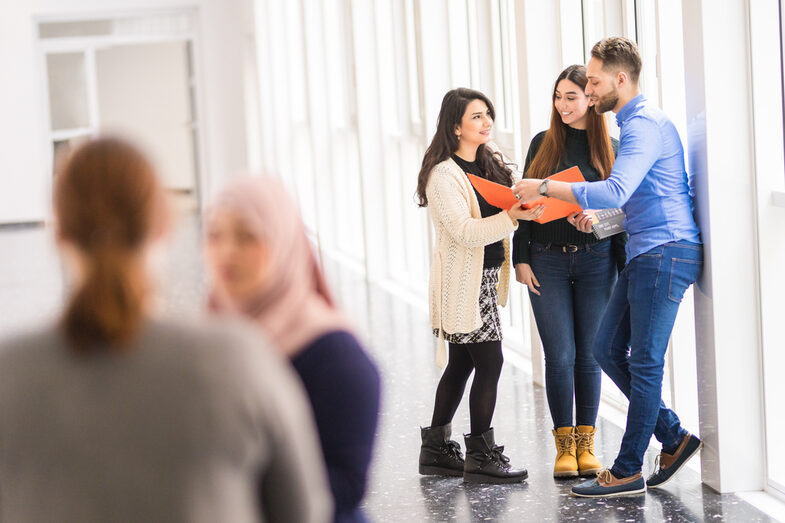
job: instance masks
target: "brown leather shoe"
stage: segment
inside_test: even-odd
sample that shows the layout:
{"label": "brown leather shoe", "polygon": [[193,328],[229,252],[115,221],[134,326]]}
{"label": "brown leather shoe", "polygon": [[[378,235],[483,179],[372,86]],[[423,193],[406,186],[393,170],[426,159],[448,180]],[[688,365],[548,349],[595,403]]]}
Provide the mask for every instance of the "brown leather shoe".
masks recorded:
{"label": "brown leather shoe", "polygon": [[661,486],[668,482],[686,463],[689,459],[699,452],[702,447],[702,443],[700,439],[691,434],[687,434],[682,441],[673,454],[669,454],[662,452],[658,455],[656,465],[656,470],[648,479],[646,483],[649,488],[656,488]]}
{"label": "brown leather shoe", "polygon": [[632,476],[620,479],[615,477],[609,469],[605,469],[596,475],[598,484],[604,487],[614,487],[624,485],[626,485],[635,481],[642,477],[642,472]]}
{"label": "brown leather shoe", "polygon": [[646,487],[641,473],[628,477],[619,479],[614,476],[609,469],[604,469],[598,473],[596,478],[581,484],[575,486],[570,490],[574,496],[595,498],[606,497],[614,497],[640,494],[645,492]]}

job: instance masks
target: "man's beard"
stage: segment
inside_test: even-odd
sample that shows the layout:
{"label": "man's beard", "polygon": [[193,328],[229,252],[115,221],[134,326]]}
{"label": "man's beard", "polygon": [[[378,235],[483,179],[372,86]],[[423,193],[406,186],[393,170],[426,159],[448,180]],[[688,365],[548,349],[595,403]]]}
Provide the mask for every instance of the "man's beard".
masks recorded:
{"label": "man's beard", "polygon": [[619,99],[618,90],[614,89],[612,92],[598,99],[594,106],[597,113],[600,114],[610,111],[615,108],[618,103]]}

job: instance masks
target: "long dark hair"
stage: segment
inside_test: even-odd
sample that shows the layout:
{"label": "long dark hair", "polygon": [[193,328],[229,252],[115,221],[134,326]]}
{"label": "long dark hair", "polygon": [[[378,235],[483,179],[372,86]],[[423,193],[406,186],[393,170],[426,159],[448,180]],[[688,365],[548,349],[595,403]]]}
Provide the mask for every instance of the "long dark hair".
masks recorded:
{"label": "long dark hair", "polygon": [[124,349],[141,327],[144,313],[144,303],[150,291],[148,276],[139,260],[148,241],[165,228],[166,214],[163,190],[151,164],[136,148],[125,142],[114,138],[101,138],[89,142],[74,151],[57,174],[53,196],[59,236],[79,250],[87,263],[84,279],[71,295],[62,319],[62,326],[75,352],[91,352],[95,350]]}
{"label": "long dark hair", "polygon": [[[546,178],[554,173],[565,153],[567,125],[563,122],[555,105],[556,92],[558,85],[562,80],[566,79],[576,84],[583,90],[587,83],[586,68],[582,65],[571,65],[561,72],[554,84],[552,96],[552,112],[550,126],[536,155],[525,174],[529,178]],[[591,164],[600,174],[600,179],[606,179],[610,174],[614,160],[613,148],[604,117],[590,107],[587,112],[587,122],[586,128],[589,147]]]}
{"label": "long dark hair", "polygon": [[[431,143],[425,152],[418,178],[416,196],[420,207],[427,206],[426,188],[432,169],[439,163],[449,158],[458,148],[459,141],[455,133],[455,127],[460,126],[468,104],[475,100],[480,100],[485,103],[489,110],[491,118],[495,121],[495,110],[491,100],[479,91],[466,88],[457,88],[446,93],[442,102],[437,122],[437,129]],[[511,186],[513,182],[512,170],[506,166],[501,154],[492,152],[484,145],[480,145],[477,150],[476,157],[477,164],[490,180],[504,185]]]}

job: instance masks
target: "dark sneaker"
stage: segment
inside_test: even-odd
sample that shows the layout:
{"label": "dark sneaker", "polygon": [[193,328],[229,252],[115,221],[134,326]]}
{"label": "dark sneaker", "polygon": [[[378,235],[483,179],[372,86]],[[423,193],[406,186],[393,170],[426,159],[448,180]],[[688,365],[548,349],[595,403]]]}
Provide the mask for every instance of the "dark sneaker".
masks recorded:
{"label": "dark sneaker", "polygon": [[679,445],[674,454],[668,454],[662,451],[658,456],[655,463],[656,471],[649,477],[646,483],[649,488],[656,488],[660,487],[669,481],[686,463],[689,459],[699,452],[702,447],[702,440],[691,434],[687,434]]}
{"label": "dark sneaker", "polygon": [[646,487],[641,473],[625,478],[619,479],[614,476],[609,469],[604,469],[598,473],[595,479],[580,484],[575,486],[571,489],[572,495],[579,497],[596,498],[616,497],[633,495],[645,493]]}

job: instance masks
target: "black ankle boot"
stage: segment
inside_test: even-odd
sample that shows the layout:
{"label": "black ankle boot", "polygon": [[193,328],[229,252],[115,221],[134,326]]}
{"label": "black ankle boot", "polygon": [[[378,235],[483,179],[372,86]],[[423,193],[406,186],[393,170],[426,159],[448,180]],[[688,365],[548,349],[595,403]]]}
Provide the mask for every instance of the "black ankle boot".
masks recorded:
{"label": "black ankle boot", "polygon": [[496,445],[494,439],[494,432],[492,428],[478,436],[465,435],[466,457],[463,476],[466,483],[514,483],[521,482],[528,477],[528,471],[511,468],[508,458],[502,454],[504,447]]}
{"label": "black ankle boot", "polygon": [[451,432],[451,423],[441,426],[421,428],[422,443],[419,460],[419,473],[423,475],[435,475],[462,476],[464,468],[464,460],[458,443],[449,439]]}

